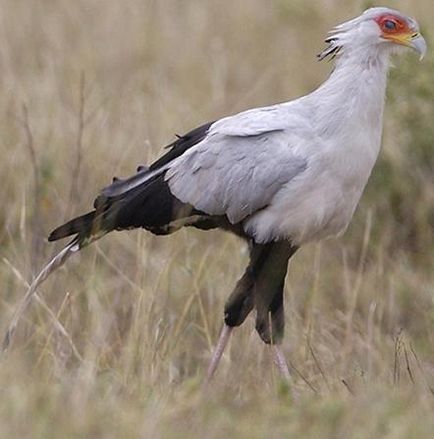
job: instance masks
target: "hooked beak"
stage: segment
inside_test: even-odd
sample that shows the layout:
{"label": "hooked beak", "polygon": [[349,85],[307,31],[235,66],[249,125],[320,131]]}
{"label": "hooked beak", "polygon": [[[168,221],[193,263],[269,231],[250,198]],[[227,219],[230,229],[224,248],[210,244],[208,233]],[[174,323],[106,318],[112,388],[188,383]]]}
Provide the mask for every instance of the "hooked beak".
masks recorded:
{"label": "hooked beak", "polygon": [[410,40],[410,42],[409,47],[413,48],[415,50],[420,54],[420,58],[418,59],[422,60],[424,57],[426,53],[427,49],[427,45],[425,40],[421,34],[417,33],[415,37]]}
{"label": "hooked beak", "polygon": [[417,51],[420,55],[420,61],[424,58],[427,48],[426,41],[420,33],[416,31],[411,33],[404,33],[397,35],[389,35],[384,38],[391,40],[396,43],[402,45],[409,47]]}

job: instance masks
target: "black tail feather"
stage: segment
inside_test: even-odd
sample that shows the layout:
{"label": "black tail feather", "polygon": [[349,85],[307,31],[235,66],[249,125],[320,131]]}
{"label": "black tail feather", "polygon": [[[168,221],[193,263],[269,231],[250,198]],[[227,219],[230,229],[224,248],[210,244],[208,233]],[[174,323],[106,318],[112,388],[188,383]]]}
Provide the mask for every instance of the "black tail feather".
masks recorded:
{"label": "black tail feather", "polygon": [[62,225],[58,227],[53,231],[50,234],[48,238],[49,241],[54,241],[73,235],[85,236],[89,234],[92,229],[92,225],[95,217],[96,211],[93,211],[73,219]]}

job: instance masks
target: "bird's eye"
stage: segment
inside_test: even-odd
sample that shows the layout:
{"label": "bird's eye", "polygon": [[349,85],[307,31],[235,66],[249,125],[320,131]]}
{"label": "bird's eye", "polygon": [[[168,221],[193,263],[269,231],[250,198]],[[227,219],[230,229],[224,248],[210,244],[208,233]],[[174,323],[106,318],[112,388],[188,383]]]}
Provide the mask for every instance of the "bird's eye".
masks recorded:
{"label": "bird's eye", "polygon": [[384,28],[390,31],[392,31],[396,30],[397,26],[395,22],[391,20],[385,20],[383,24]]}

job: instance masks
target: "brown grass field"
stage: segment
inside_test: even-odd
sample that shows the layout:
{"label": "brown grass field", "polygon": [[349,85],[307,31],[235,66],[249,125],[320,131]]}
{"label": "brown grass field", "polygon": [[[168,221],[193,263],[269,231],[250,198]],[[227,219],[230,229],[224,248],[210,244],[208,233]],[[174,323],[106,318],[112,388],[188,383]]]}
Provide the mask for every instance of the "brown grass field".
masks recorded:
{"label": "brown grass field", "polygon": [[[305,247],[291,262],[286,289],[286,335],[283,347],[294,374],[291,389],[281,382],[267,350],[255,333],[253,318],[236,331],[213,383],[204,394],[201,383],[222,323],[223,303],[247,263],[246,248],[234,237],[217,231],[206,233],[187,229],[161,239],[142,231],[113,233],[73,258],[39,290],[39,295],[22,318],[9,352],[0,359],[0,438],[402,438],[434,438],[434,58],[432,49],[421,64],[413,52],[395,59],[389,83],[382,154],[348,232],[344,237]],[[247,108],[291,99],[310,91],[324,80],[332,65],[315,61],[326,32],[335,24],[360,13],[368,4],[362,1],[324,0],[0,0],[0,184],[0,328],[2,335],[28,283],[61,245],[45,242],[50,230],[66,219],[88,210],[98,190],[115,175],[130,175],[138,164],[151,162],[174,137],[202,123]],[[383,1],[417,18],[429,45],[434,46],[434,6],[431,0]]]}

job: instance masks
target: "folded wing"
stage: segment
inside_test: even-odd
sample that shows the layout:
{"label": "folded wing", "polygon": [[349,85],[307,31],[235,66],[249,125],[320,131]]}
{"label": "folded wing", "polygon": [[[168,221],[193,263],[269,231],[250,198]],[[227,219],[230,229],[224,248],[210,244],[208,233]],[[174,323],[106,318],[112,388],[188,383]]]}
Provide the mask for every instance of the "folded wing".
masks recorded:
{"label": "folded wing", "polygon": [[202,142],[173,161],[166,173],[166,179],[173,195],[183,202],[191,204],[197,209],[211,215],[226,215],[232,224],[238,223],[248,216],[268,205],[276,193],[307,168],[307,162],[305,158],[295,155],[288,142],[288,135],[283,128],[250,125],[246,130],[242,125],[238,136],[235,130],[215,127]]}

